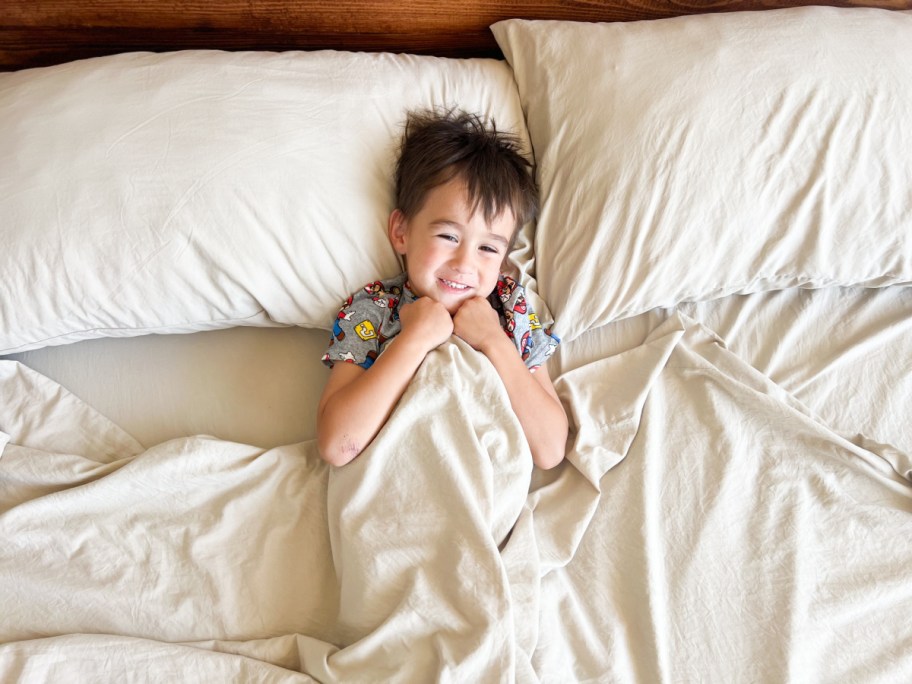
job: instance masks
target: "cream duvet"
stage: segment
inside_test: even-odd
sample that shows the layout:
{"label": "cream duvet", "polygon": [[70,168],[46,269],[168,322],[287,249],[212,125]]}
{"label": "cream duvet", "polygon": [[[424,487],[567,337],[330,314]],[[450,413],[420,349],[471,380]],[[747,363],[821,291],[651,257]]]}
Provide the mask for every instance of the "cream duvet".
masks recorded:
{"label": "cream duvet", "polygon": [[912,460],[893,447],[839,434],[733,353],[710,330],[679,314],[658,325],[643,344],[621,354],[596,359],[558,377],[556,385],[572,421],[567,460],[551,477],[533,480],[529,451],[498,378],[486,359],[456,339],[430,354],[390,420],[368,451],[348,466],[332,471],[318,460],[313,441],[266,450],[204,436],[173,440],[147,450],[59,386],[14,362],[3,362],[1,388],[6,442],[0,461],[0,671],[5,679],[88,681],[566,681],[902,681],[912,678],[912,582]]}

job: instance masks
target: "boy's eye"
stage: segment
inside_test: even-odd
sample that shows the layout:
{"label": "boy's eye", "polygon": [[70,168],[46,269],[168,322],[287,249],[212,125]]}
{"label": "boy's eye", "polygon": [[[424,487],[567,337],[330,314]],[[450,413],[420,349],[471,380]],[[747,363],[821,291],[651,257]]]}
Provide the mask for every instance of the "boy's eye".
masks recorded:
{"label": "boy's eye", "polygon": [[452,242],[457,242],[457,238],[453,235],[449,234],[440,234],[436,237]]}
{"label": "boy's eye", "polygon": [[486,245],[483,245],[481,248],[482,251],[488,252],[494,254],[499,254],[499,251],[494,247]]}

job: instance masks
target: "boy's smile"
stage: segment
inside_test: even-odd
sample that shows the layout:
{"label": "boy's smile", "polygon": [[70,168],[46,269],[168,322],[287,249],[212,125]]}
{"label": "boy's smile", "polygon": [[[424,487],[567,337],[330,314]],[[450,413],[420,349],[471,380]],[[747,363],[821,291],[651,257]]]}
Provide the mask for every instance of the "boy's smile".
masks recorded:
{"label": "boy's smile", "polygon": [[389,239],[398,253],[405,256],[410,287],[418,297],[425,296],[440,302],[453,316],[465,300],[476,296],[487,297],[495,288],[515,228],[514,217],[511,209],[506,209],[489,223],[485,221],[484,215],[469,204],[465,183],[458,177],[430,190],[421,209],[412,217],[406,217],[397,208],[389,217]]}

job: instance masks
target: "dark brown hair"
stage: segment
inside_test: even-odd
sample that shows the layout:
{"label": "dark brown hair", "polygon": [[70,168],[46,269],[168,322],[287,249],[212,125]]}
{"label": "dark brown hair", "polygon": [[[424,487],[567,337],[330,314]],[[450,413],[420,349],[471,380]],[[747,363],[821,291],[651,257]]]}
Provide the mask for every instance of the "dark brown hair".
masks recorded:
{"label": "dark brown hair", "polygon": [[476,211],[480,209],[486,221],[490,222],[507,209],[512,211],[518,228],[535,218],[538,208],[538,192],[531,170],[531,164],[521,153],[521,142],[516,135],[497,130],[493,120],[488,123],[479,116],[456,109],[415,111],[408,114],[395,172],[397,208],[408,218],[421,210],[429,192],[434,188],[458,177],[465,181],[469,205]]}

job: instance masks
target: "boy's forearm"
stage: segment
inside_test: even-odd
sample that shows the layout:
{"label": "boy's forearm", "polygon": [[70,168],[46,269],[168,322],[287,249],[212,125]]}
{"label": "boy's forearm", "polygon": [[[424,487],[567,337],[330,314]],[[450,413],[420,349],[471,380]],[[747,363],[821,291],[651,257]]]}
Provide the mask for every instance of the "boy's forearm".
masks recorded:
{"label": "boy's forearm", "polygon": [[539,468],[548,469],[560,463],[565,454],[568,425],[566,414],[558,399],[547,391],[527,368],[510,340],[504,336],[503,340],[489,346],[483,351],[495,367],[507,391],[514,412],[519,420],[531,449],[533,460]]}
{"label": "boy's forearm", "polygon": [[318,421],[318,448],[323,458],[335,466],[342,466],[357,457],[370,443],[386,422],[424,358],[426,354],[397,339],[377,359],[374,364],[359,377],[332,395],[321,409]]}

